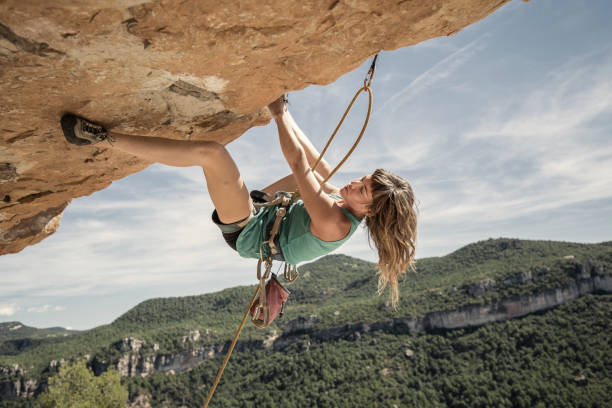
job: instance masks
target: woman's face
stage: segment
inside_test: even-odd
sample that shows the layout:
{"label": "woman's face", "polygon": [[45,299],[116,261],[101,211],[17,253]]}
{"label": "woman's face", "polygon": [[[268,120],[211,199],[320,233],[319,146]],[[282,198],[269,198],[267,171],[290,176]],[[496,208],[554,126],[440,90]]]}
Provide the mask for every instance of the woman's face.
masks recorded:
{"label": "woman's face", "polygon": [[352,211],[356,215],[368,215],[368,209],[372,202],[372,179],[370,174],[363,177],[352,181],[348,184],[341,188],[340,193],[345,203]]}

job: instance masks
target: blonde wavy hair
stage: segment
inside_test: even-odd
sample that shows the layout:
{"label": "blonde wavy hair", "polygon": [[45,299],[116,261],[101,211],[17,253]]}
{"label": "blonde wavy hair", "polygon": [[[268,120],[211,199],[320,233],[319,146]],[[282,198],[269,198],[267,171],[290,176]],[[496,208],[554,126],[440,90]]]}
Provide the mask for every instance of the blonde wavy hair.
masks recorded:
{"label": "blonde wavy hair", "polygon": [[392,307],[397,307],[399,299],[398,278],[405,273],[408,267],[414,269],[414,264],[417,230],[417,210],[411,185],[405,180],[383,169],[376,169],[372,175],[372,203],[369,208],[372,215],[366,217],[370,245],[373,242],[378,252],[379,259],[378,266],[378,293],[381,294],[386,287],[390,286]]}

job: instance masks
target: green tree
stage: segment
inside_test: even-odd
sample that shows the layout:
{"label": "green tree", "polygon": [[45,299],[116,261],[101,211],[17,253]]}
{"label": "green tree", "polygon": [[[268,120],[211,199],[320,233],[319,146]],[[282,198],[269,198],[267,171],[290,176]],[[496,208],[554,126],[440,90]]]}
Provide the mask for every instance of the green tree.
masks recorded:
{"label": "green tree", "polygon": [[60,368],[58,375],[50,378],[48,390],[40,396],[41,405],[45,408],[114,408],[125,407],[128,397],[127,387],[121,385],[119,372],[113,367],[100,376],[96,377],[91,370],[87,368],[85,360],[81,360],[72,364],[68,364]]}

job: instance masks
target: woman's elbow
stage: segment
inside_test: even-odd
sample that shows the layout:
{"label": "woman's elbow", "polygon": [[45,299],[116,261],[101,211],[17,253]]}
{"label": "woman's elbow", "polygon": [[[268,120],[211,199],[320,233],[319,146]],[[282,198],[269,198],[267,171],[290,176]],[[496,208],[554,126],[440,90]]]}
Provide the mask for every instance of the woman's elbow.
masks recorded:
{"label": "woman's elbow", "polygon": [[332,169],[330,165],[325,161],[322,161],[317,167],[317,172],[323,176],[324,177],[326,177],[331,173]]}
{"label": "woman's elbow", "polygon": [[306,157],[305,152],[300,148],[296,148],[294,152],[289,155],[287,155],[286,159],[288,164],[293,171],[294,172],[304,170],[305,168],[309,168]]}

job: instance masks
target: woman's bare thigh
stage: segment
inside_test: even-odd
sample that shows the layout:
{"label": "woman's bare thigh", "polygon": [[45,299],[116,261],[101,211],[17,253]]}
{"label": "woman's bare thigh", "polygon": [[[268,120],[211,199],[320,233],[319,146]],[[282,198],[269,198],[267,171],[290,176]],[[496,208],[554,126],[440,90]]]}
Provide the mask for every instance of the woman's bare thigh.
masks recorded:
{"label": "woman's bare thigh", "polygon": [[209,194],[217,211],[220,221],[227,224],[233,223],[241,220],[249,216],[252,211],[252,202],[248,190],[236,165],[229,153],[224,146],[216,143],[213,148],[207,150],[204,155],[202,166],[206,179]]}

